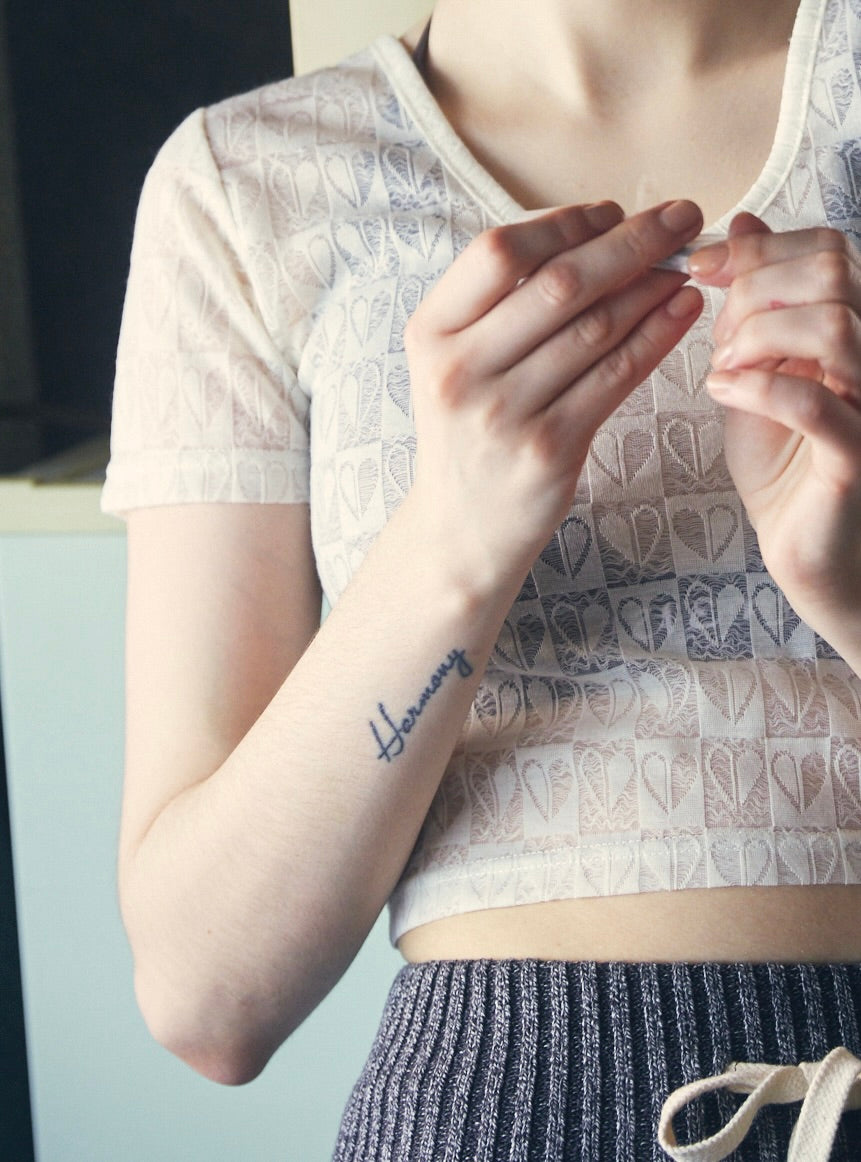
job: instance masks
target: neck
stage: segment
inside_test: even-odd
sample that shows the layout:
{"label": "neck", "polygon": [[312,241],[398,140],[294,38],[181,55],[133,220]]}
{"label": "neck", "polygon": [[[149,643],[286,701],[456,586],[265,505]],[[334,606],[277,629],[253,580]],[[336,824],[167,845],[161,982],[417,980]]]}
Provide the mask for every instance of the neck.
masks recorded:
{"label": "neck", "polygon": [[451,88],[452,96],[460,87],[472,88],[469,78],[490,88],[501,80],[510,89],[525,84],[577,115],[605,116],[626,102],[631,93],[671,81],[693,80],[710,72],[743,66],[749,58],[785,48],[799,0],[599,0],[440,0],[436,2],[431,39],[432,62],[439,85]]}

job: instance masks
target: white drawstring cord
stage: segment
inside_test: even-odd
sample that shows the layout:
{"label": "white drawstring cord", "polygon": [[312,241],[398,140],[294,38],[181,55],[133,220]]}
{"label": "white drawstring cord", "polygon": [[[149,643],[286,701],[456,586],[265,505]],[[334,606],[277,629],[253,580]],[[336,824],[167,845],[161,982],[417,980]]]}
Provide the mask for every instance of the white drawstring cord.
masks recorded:
{"label": "white drawstring cord", "polygon": [[[803,1101],[800,1116],[791,1136],[787,1162],[827,1162],[843,1109],[861,1109],[861,1061],[846,1048],[840,1047],[831,1051],[822,1061],[789,1066],[754,1063],[732,1063],[725,1073],[693,1082],[674,1091],[663,1104],[657,1140],[668,1156],[678,1162],[721,1162],[743,1141],[759,1108],[764,1104]],[[715,1135],[697,1143],[678,1146],[673,1128],[673,1118],[688,1104],[703,1094],[720,1089],[750,1094],[730,1121]]]}

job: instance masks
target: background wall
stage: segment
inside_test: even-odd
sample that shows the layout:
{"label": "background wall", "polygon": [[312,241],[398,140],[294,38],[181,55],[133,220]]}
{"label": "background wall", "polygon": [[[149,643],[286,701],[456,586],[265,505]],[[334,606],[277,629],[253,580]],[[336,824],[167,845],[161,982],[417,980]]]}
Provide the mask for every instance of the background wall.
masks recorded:
{"label": "background wall", "polygon": [[293,0],[290,5],[294,63],[297,74],[336,62],[383,33],[398,35],[425,18],[433,6],[431,0],[350,0]]}
{"label": "background wall", "polygon": [[22,240],[38,404],[32,415],[44,453],[52,453],[108,426],[115,351],[136,205],[145,173],[158,147],[180,120],[197,106],[290,74],[292,66],[288,0],[257,0],[249,6],[231,0],[149,0],[144,4],[123,0],[0,0],[4,4],[22,231]]}
{"label": "background wall", "polygon": [[[120,921],[114,873],[122,762],[124,536],[118,533],[4,533],[0,515],[0,657],[30,1068],[37,1162],[329,1162],[341,1113],[371,1044],[390,984],[403,961],[388,942],[384,914],[345,976],[275,1056],[261,1076],[246,1087],[224,1088],[200,1077],[152,1041],[134,1002],[131,957]],[[21,1152],[0,1149],[2,1162],[24,1162]]]}
{"label": "background wall", "polygon": [[[136,204],[144,175],[158,147],[179,121],[196,106],[292,73],[288,0],[258,0],[250,7],[227,0],[60,0],[0,0],[0,476],[108,429],[114,360]],[[32,1154],[2,736],[0,724],[0,1158],[28,1162]],[[62,716],[51,729],[63,730]]]}

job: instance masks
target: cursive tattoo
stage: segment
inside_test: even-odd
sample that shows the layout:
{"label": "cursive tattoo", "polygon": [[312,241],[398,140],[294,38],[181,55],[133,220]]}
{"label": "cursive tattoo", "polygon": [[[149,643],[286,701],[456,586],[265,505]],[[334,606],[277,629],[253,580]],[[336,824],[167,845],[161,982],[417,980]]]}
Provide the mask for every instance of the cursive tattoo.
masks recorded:
{"label": "cursive tattoo", "polygon": [[451,651],[441,664],[437,667],[416,703],[408,708],[399,721],[392,717],[382,702],[377,705],[381,723],[370,719],[369,724],[379,748],[377,758],[390,762],[405,750],[406,737],[412,730],[428,703],[439,690],[448,674],[454,671],[462,678],[468,678],[473,672],[473,667],[467,659],[463,649]]}

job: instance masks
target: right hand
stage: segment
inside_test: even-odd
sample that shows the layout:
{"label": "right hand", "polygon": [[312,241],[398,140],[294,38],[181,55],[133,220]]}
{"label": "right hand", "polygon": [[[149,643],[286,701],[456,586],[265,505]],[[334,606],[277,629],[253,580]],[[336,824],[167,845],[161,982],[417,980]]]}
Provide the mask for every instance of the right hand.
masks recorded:
{"label": "right hand", "polygon": [[687,224],[662,219],[666,204],[627,218],[614,203],[555,210],[530,220],[485,231],[468,246],[420,305],[407,327],[405,342],[410,367],[417,438],[416,476],[411,501],[420,505],[422,527],[444,547],[454,578],[484,593],[519,584],[569,509],[595,431],[680,340],[701,312],[703,296],[692,286],[681,288],[687,276],[650,268],[699,233],[703,219],[696,205],[673,203]]}

